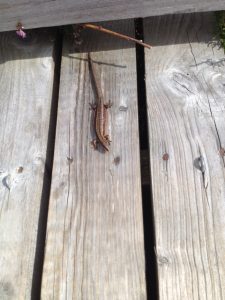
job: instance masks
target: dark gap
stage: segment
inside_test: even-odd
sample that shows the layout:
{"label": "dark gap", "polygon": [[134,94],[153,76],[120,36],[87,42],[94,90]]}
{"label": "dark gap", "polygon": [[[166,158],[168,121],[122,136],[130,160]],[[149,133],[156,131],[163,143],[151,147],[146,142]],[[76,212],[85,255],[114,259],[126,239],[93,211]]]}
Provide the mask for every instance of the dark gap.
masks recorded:
{"label": "dark gap", "polygon": [[52,172],[54,151],[55,142],[56,126],[57,119],[58,101],[59,92],[60,74],[61,65],[62,47],[63,42],[62,40],[63,36],[61,28],[59,28],[56,33],[56,38],[53,52],[53,56],[55,64],[52,97],[50,117],[46,155],[46,161],[44,174],[43,181],[43,188],[41,198],[41,203],[38,224],[38,228],[36,248],[34,266],[32,281],[31,299],[33,300],[40,299],[42,275],[44,259],[45,243],[47,222],[49,201],[50,192],[52,176]]}
{"label": "dark gap", "polygon": [[[147,294],[147,299],[159,299],[158,286],[158,279],[157,264],[155,250],[155,230],[154,221],[153,204],[152,193],[151,178],[149,154],[149,147],[147,113],[146,91],[145,78],[145,64],[144,49],[141,45],[136,45],[136,53],[137,75],[138,104],[139,126],[141,158],[142,189],[143,209],[144,237],[145,249],[146,278]],[[135,37],[140,40],[144,40],[143,25],[142,19],[135,19]]]}

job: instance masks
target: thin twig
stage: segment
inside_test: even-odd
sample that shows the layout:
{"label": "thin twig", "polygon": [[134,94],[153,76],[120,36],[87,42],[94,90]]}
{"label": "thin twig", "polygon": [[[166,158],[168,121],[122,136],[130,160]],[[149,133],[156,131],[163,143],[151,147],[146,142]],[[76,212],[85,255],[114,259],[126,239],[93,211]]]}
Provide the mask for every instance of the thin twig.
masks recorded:
{"label": "thin twig", "polygon": [[123,34],[118,33],[102,27],[102,26],[90,24],[85,23],[80,25],[84,28],[87,28],[103,32],[114,36],[123,39],[130,41],[132,41],[138,44],[142,45],[142,46],[150,49],[151,47],[150,45],[145,43],[141,41]]}

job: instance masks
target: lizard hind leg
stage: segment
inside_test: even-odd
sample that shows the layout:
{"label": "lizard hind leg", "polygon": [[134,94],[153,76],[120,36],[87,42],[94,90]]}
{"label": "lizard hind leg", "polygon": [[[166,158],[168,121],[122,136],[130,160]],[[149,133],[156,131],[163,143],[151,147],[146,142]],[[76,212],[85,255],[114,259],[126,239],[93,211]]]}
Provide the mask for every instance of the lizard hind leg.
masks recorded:
{"label": "lizard hind leg", "polygon": [[109,145],[110,145],[110,144],[112,141],[110,139],[108,134],[104,136]]}
{"label": "lizard hind leg", "polygon": [[95,111],[96,111],[97,107],[97,105],[95,104],[89,103],[89,109]]}
{"label": "lizard hind leg", "polygon": [[91,144],[95,151],[97,149],[97,145],[98,143],[97,139],[93,139],[91,142]]}
{"label": "lizard hind leg", "polygon": [[104,104],[104,107],[107,109],[112,107],[113,104],[110,99],[109,102],[106,104]]}

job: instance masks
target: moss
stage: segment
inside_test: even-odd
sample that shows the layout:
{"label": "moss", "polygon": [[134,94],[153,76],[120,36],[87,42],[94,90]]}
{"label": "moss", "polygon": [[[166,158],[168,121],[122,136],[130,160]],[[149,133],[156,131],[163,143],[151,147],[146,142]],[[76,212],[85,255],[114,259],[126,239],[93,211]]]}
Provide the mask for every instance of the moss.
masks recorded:
{"label": "moss", "polygon": [[217,35],[218,33],[220,43],[224,50],[225,52],[225,11],[218,11],[220,12],[216,12],[217,29]]}

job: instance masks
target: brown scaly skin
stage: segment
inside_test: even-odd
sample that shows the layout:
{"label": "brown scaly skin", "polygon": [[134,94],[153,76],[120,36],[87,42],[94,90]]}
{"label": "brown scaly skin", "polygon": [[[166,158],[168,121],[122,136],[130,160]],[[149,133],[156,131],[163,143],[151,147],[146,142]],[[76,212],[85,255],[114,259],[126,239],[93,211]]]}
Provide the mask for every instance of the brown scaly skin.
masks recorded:
{"label": "brown scaly skin", "polygon": [[97,141],[96,139],[91,142],[95,149],[97,148],[97,142],[99,141],[105,151],[109,151],[109,146],[111,141],[109,140],[109,136],[106,132],[107,123],[108,119],[108,113],[107,109],[110,107],[110,103],[109,105],[97,106],[90,105],[92,106],[90,107],[94,110],[95,114],[95,130],[97,138]]}
{"label": "brown scaly skin", "polygon": [[[108,134],[106,132],[106,128],[108,125],[108,114],[107,109],[112,106],[109,102],[109,104],[104,104],[104,101],[102,91],[101,91],[99,78],[98,78],[94,68],[92,58],[91,60],[90,53],[88,55],[89,64],[92,74],[95,85],[97,97],[96,105],[91,105],[91,107],[95,112],[95,129],[97,138],[100,143],[105,151],[109,151],[109,148],[110,142]],[[97,149],[97,141],[95,140],[91,142],[95,149],[96,147]]]}

